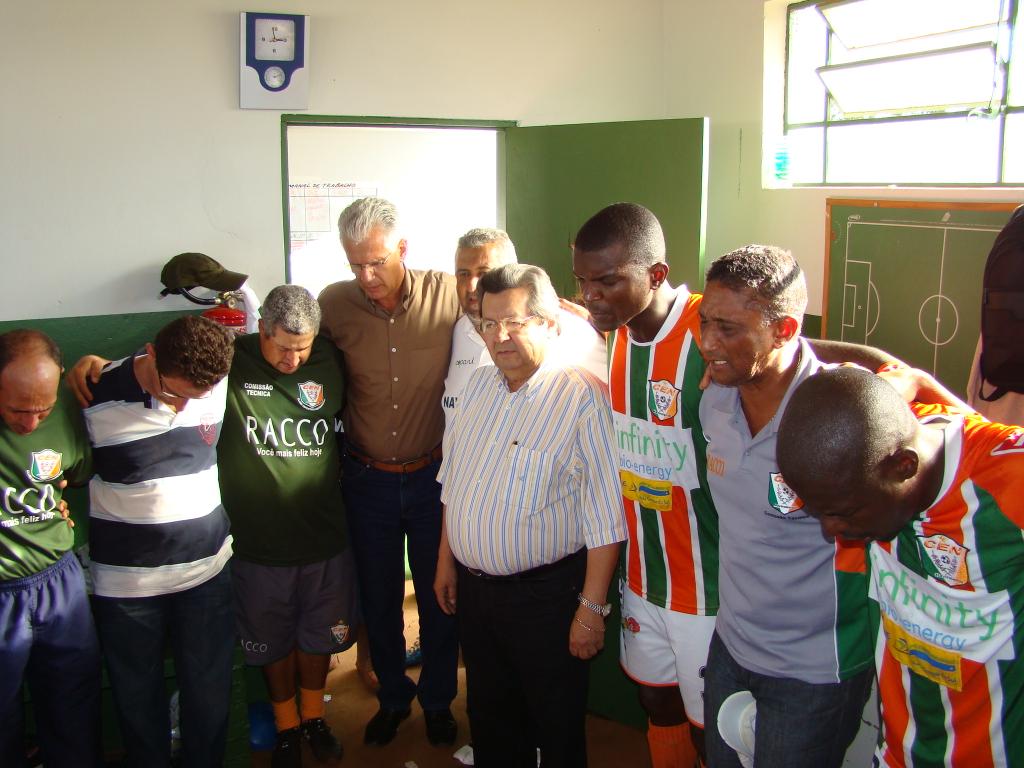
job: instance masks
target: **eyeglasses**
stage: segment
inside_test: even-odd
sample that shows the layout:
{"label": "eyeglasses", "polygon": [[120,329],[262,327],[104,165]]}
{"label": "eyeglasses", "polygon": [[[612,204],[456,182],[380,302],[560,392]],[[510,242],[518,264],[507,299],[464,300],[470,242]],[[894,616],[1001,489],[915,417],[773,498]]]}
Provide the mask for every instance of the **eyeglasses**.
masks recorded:
{"label": "eyeglasses", "polygon": [[368,270],[376,270],[384,266],[389,260],[394,252],[390,252],[383,258],[363,264],[358,264],[349,262],[350,267],[354,273],[364,272]]}
{"label": "eyeglasses", "polygon": [[170,391],[166,385],[162,374],[158,374],[158,378],[161,389],[160,395],[167,398],[183,400],[193,400],[206,399],[212,396],[213,392],[213,388],[203,391],[196,395],[183,395]]}
{"label": "eyeglasses", "polygon": [[522,318],[506,318],[499,320],[482,319],[479,326],[480,333],[488,335],[496,334],[501,327],[510,335],[522,332],[531,320],[539,316],[535,314]]}

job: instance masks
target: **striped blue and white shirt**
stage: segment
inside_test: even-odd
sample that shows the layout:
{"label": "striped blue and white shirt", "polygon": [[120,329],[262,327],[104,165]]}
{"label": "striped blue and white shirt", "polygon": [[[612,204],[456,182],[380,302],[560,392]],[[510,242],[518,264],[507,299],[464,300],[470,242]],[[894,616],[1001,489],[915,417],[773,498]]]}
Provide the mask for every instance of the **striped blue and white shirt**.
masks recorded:
{"label": "striped blue and white shirt", "polygon": [[226,379],[217,384],[209,398],[192,399],[178,412],[145,392],[135,376],[132,356],[109,364],[93,389],[94,403],[83,412],[93,449],[95,475],[90,482],[90,546],[91,570],[96,595],[111,597],[146,597],[182,591],[200,585],[220,572],[232,553],[228,519],[221,503],[215,451],[224,415],[227,385]]}
{"label": "striped blue and white shirt", "polygon": [[515,392],[510,392],[500,369],[488,365],[473,372],[460,398],[458,412],[444,437],[444,458],[439,472],[448,540],[455,558],[466,566],[494,575],[514,574],[557,561],[585,547],[594,548],[624,540],[626,532],[615,460],[608,396],[602,384],[588,372],[578,369],[544,365]]}

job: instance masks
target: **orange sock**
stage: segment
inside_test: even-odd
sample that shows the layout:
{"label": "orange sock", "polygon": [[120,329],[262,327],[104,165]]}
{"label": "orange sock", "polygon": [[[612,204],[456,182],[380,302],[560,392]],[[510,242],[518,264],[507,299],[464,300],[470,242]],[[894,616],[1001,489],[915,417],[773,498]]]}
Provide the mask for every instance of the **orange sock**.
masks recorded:
{"label": "orange sock", "polygon": [[324,687],[317,690],[312,690],[300,687],[300,705],[301,719],[303,722],[324,717]]}
{"label": "orange sock", "polygon": [[692,768],[697,762],[697,755],[690,738],[689,725],[685,723],[673,726],[658,726],[649,722],[647,733],[647,737],[651,758],[652,768]]}
{"label": "orange sock", "polygon": [[293,698],[280,702],[271,701],[273,710],[276,729],[280,732],[298,727],[300,723],[298,712]]}

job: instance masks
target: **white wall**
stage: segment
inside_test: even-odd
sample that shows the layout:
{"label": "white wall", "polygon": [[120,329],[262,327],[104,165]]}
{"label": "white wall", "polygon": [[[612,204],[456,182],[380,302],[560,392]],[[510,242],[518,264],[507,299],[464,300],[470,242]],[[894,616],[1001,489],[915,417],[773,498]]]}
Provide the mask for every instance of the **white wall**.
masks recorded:
{"label": "white wall", "polygon": [[825,241],[825,199],[829,197],[852,197],[955,200],[1024,201],[1024,190],[940,189],[891,190],[887,189],[761,189],[761,148],[764,12],[774,15],[775,24],[783,23],[786,0],[664,0],[666,111],[669,116],[710,115],[711,134],[707,252],[710,259],[749,241],[776,244],[791,248],[807,273],[810,292],[808,312],[820,315]]}
{"label": "white wall", "polygon": [[[196,249],[251,275],[260,291],[284,280],[279,112],[237,109],[238,12],[247,8],[224,0],[179,0],[173,3],[132,0],[51,0],[7,4],[5,28],[19,30],[0,46],[0,61],[8,75],[0,89],[4,112],[0,127],[0,225],[5,289],[0,320],[185,308],[179,297],[157,302],[159,267],[174,253]],[[809,274],[812,313],[820,312],[826,190],[762,190],[760,186],[763,0],[433,0],[382,0],[370,4],[311,0],[274,6],[312,15],[311,114],[513,119],[526,124],[711,116],[708,253],[711,257],[752,240],[792,247]],[[842,190],[844,196],[1008,200],[1024,197],[1019,191]]]}
{"label": "white wall", "polygon": [[[0,91],[4,112],[0,127],[0,218],[4,292],[0,320],[187,308],[179,297],[157,302],[159,267],[178,251],[199,251],[251,276],[261,292],[284,280],[279,112],[238,109],[238,18],[246,6],[224,0],[180,0],[163,4],[145,0],[51,0],[7,4],[4,29],[15,30],[0,48],[0,64],[8,74]],[[312,15],[310,114],[514,119],[529,125],[663,117],[661,0],[514,0],[378,0],[374,4],[308,0],[268,6]]]}

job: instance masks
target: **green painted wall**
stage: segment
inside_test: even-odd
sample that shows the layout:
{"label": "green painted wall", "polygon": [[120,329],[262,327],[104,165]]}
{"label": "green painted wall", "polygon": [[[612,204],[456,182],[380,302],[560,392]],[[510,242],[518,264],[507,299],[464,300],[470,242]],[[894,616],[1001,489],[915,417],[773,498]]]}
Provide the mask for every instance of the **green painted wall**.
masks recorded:
{"label": "green painted wall", "polygon": [[703,118],[508,128],[506,132],[506,228],[516,245],[520,261],[541,266],[548,271],[559,295],[571,296],[577,291],[571,268],[571,244],[580,226],[597,211],[611,203],[625,201],[643,204],[656,214],[664,227],[673,284],[702,285],[705,251],[708,122]]}
{"label": "green painted wall", "polygon": [[[62,352],[65,369],[70,368],[82,355],[94,353],[114,360],[132,353],[154,337],[157,331],[171,320],[192,312],[184,311],[165,312],[141,313],[24,320],[20,321],[0,321],[0,334],[18,328],[32,328],[46,333],[56,341]],[[88,536],[88,494],[86,488],[71,488],[64,494],[76,523],[75,532],[76,546],[86,543]]]}

